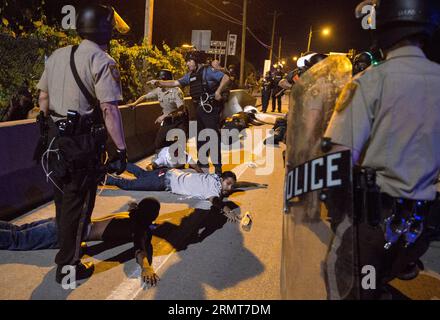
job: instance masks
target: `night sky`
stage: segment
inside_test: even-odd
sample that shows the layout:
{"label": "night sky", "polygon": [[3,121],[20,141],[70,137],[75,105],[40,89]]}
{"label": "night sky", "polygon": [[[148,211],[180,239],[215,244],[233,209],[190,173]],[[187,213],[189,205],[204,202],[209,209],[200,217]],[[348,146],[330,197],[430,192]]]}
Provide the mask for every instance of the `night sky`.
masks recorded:
{"label": "night sky", "polygon": [[[372,40],[369,33],[361,28],[360,21],[354,17],[354,9],[359,2],[358,0],[275,0],[271,1],[263,0],[249,0],[248,25],[261,41],[270,46],[273,13],[275,9],[283,14],[278,18],[274,47],[274,55],[278,56],[278,39],[282,36],[282,57],[287,59],[306,51],[310,26],[317,30],[326,27],[331,27],[332,33],[330,37],[324,38],[317,32],[313,35],[312,50],[322,52],[348,52],[350,48],[361,49],[367,49]],[[191,42],[191,29],[208,29],[213,31],[213,40],[224,40],[228,30],[239,35],[239,43],[241,43],[241,27],[206,13],[201,9],[195,8],[192,4],[206,8],[211,8],[202,0],[156,0],[153,42],[158,45],[163,41],[175,46]],[[246,56],[254,65],[258,69],[262,69],[263,62],[269,55],[269,51],[248,34]],[[221,0],[208,0],[213,4],[217,4],[218,8],[241,20],[241,9],[233,5],[223,5]],[[231,2],[241,5],[242,0],[231,0]],[[218,13],[214,9],[210,9],[214,13]],[[140,3],[142,6],[142,1],[135,1]]]}
{"label": "night sky", "polygon": [[[324,38],[317,32],[313,36],[312,50],[319,52],[347,52],[352,48],[358,51],[368,49],[372,41],[370,32],[361,29],[361,21],[354,18],[354,9],[361,0],[248,0],[248,25],[260,40],[270,46],[272,23],[272,14],[275,9],[283,14],[278,18],[274,48],[274,57],[278,56],[278,39],[282,36],[282,57],[291,63],[287,66],[293,68],[292,57],[306,51],[310,25],[316,30],[326,27],[330,27],[332,31],[331,36]],[[164,42],[173,47],[191,42],[191,30],[195,29],[212,30],[212,40],[226,40],[227,30],[238,35],[238,49],[241,42],[241,26],[224,20],[207,13],[206,10],[219,15],[223,14],[209,6],[207,2],[211,3],[231,16],[241,20],[241,10],[242,0],[230,0],[233,4],[224,5],[222,0],[155,0],[153,43],[159,46]],[[143,34],[145,0],[104,0],[100,1],[88,0],[46,0],[45,9],[49,17],[61,20],[61,7],[65,4],[78,5],[82,3],[98,2],[113,5],[130,26],[132,30],[126,39],[133,43],[141,41]],[[258,70],[262,70],[264,61],[269,55],[269,51],[261,45],[248,33],[246,50],[246,57]],[[42,2],[37,0],[23,1],[27,6],[31,2]]]}

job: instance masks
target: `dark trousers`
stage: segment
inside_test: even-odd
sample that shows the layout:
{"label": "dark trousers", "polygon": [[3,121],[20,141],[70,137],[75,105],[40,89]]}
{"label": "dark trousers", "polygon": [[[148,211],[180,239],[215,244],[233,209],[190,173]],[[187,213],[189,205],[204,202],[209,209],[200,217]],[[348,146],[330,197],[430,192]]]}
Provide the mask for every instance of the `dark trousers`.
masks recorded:
{"label": "dark trousers", "polygon": [[167,141],[167,135],[170,130],[174,129],[178,129],[183,130],[183,131],[187,137],[188,129],[188,120],[186,119],[184,120],[179,120],[175,123],[165,124],[160,127],[155,140],[155,146],[156,150],[159,149],[172,145],[175,141]]}
{"label": "dark trousers", "polygon": [[269,91],[262,90],[262,110],[263,112],[267,112],[267,110],[269,103],[271,95],[270,96],[271,92]]}
{"label": "dark trousers", "polygon": [[151,171],[147,171],[131,163],[128,162],[126,170],[131,173],[135,175],[136,179],[132,179],[114,178],[109,176],[107,180],[107,184],[111,185],[115,185],[124,190],[145,191],[165,191],[166,189],[165,174],[166,170],[160,169]]}
{"label": "dark trousers", "polygon": [[95,174],[88,172],[79,172],[71,175],[71,180],[67,183],[55,180],[58,186],[61,188],[62,192],[54,186],[54,198],[56,209],[56,217],[58,232],[58,241],[60,250],[56,256],[55,261],[57,265],[74,265],[79,263],[80,259],[80,247],[85,235],[87,226],[90,222],[90,218],[94,207],[98,182]]}
{"label": "dark trousers", "polygon": [[[81,243],[84,239],[85,234],[87,230],[95,203],[97,187],[100,174],[96,168],[96,160],[85,158],[75,162],[75,168],[68,168],[66,162],[57,160],[57,156],[54,156],[49,159],[49,169],[58,172],[58,177],[52,177],[57,186],[54,186],[54,199],[56,210],[56,220],[58,232],[58,244],[60,249],[55,258],[55,263],[60,266],[67,265],[74,265],[80,263],[80,255]],[[56,139],[52,148],[59,148],[67,158],[73,147],[83,149],[84,145],[78,145],[76,140],[70,148],[65,142],[61,143],[59,138]],[[52,122],[49,132],[49,142],[57,135],[58,131]],[[60,166],[67,168],[67,173],[60,173],[56,168]]]}
{"label": "dark trousers", "polygon": [[278,103],[278,112],[281,113],[282,109],[282,96],[283,96],[282,94],[277,96],[275,95],[272,96],[272,112],[275,112],[277,101]]}
{"label": "dark trousers", "polygon": [[0,221],[0,250],[26,251],[31,250],[38,250],[58,248],[58,234],[55,219],[51,218],[17,226],[11,223]]}
{"label": "dark trousers", "polygon": [[[222,108],[223,104],[216,101],[213,106],[213,110],[210,114],[205,112],[202,107],[198,106],[197,109],[197,142],[198,162],[201,167],[208,167],[208,157],[211,156],[211,160],[217,172],[221,171],[222,166],[221,153],[221,147],[220,124],[220,115]],[[217,136],[216,151],[217,149],[217,157],[215,158],[212,157],[209,149],[205,154],[201,154],[200,149],[209,141],[200,141],[200,135],[201,131],[205,129],[210,129],[214,130]]]}
{"label": "dark trousers", "polygon": [[[424,231],[418,240],[407,248],[402,238],[387,251],[384,247],[386,242],[385,238],[383,225],[373,226],[365,221],[365,217],[355,226],[351,226],[344,231],[339,248],[335,251],[336,255],[335,270],[337,284],[339,292],[347,294],[346,299],[356,299],[371,300],[380,299],[384,286],[403,272],[409,263],[415,262],[427,252],[430,242],[429,233]],[[369,271],[363,270],[367,273],[362,273],[362,269],[367,266],[374,267],[376,283],[376,289],[362,288],[363,278],[368,279],[366,276]],[[385,208],[382,220],[389,216],[390,209],[382,205]],[[355,284],[351,283],[351,279],[355,279]]]}

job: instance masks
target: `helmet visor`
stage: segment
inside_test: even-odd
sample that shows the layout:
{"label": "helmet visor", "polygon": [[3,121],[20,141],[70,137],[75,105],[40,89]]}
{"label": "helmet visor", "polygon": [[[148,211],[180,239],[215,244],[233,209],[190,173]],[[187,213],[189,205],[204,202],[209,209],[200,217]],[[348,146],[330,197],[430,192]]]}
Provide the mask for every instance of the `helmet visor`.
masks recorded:
{"label": "helmet visor", "polygon": [[114,15],[114,24],[115,28],[119,33],[124,34],[128,33],[130,31],[130,27],[128,25],[123,19],[117,12],[113,7]]}

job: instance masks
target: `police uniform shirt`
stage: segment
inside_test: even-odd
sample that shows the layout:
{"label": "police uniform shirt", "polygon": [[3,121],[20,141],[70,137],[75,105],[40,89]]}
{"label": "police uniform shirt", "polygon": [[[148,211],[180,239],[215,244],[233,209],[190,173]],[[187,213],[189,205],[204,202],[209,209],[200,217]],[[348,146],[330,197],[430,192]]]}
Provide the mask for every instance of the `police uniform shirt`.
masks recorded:
{"label": "police uniform shirt", "polygon": [[368,69],[356,77],[348,84],[339,98],[331,121],[325,136],[331,138],[334,143],[350,147],[362,154],[360,161],[362,166],[377,169],[377,182],[383,192],[395,197],[422,200],[433,200],[436,192],[435,184],[440,171],[440,65],[429,61],[420,48],[413,46],[405,46],[390,52],[385,63]]}
{"label": "police uniform shirt", "polygon": [[179,88],[170,88],[168,89],[156,88],[143,97],[148,100],[154,99],[158,100],[163,110],[163,115],[167,115],[175,111],[179,108],[184,105],[184,96],[182,90]]}
{"label": "police uniform shirt", "polygon": [[[225,74],[222,72],[211,67],[206,67],[205,75],[206,79],[205,80],[207,83],[210,90],[216,90],[218,87]],[[179,84],[183,87],[189,86],[191,81],[191,78],[195,76],[195,73],[190,72],[190,73],[185,74],[182,78],[178,80]]]}
{"label": "police uniform shirt", "polygon": [[[45,65],[45,69],[37,86],[40,90],[48,93],[49,97],[49,109],[61,115],[66,115],[68,110],[75,110],[82,114],[89,113],[92,109],[85,97],[81,92],[73,76],[70,65],[70,57],[72,46],[67,46],[57,50],[50,56]],[[109,102],[120,101],[123,99],[120,81],[120,75],[115,60],[106,53],[94,42],[87,40],[83,40],[76,51],[74,61],[80,77],[88,91],[102,103]]]}

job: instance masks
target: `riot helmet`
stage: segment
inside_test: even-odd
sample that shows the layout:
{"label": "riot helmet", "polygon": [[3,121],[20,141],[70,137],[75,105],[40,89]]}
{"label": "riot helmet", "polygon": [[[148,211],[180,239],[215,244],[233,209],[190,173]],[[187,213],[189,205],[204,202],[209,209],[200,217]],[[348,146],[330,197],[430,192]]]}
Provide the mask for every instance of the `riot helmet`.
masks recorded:
{"label": "riot helmet", "polygon": [[130,29],[123,19],[122,19],[112,7],[102,5],[92,4],[81,8],[76,17],[76,29],[81,38],[90,40],[100,45],[104,45],[109,43],[112,37],[113,28],[115,28],[121,33],[127,33]]}
{"label": "riot helmet", "polygon": [[369,52],[366,51],[359,54],[354,58],[353,63],[353,75],[355,75],[367,69],[373,62],[373,55]]}
{"label": "riot helmet", "polygon": [[310,57],[310,59],[305,61],[305,66],[308,70],[316,64],[327,58],[328,56],[324,54],[323,54],[318,53]]}
{"label": "riot helmet", "polygon": [[435,30],[440,24],[440,1],[436,0],[368,0],[361,3],[356,10],[356,15],[358,18],[362,16],[359,12],[363,5],[374,5],[375,9],[377,28],[375,33],[377,44],[381,49],[387,49],[392,47],[402,40],[415,36],[421,36],[428,40],[432,36]]}
{"label": "riot helmet", "polygon": [[203,64],[206,62],[207,58],[206,53],[203,51],[193,50],[195,51],[190,51],[186,54],[185,59],[185,61],[193,60],[197,64]]}
{"label": "riot helmet", "polygon": [[171,70],[165,69],[163,69],[159,71],[157,75],[157,79],[162,80],[173,80],[173,72],[172,74]]}
{"label": "riot helmet", "polygon": [[311,57],[317,54],[313,52],[307,52],[298,59],[297,63],[297,67],[301,69],[306,67],[306,61],[310,60]]}

